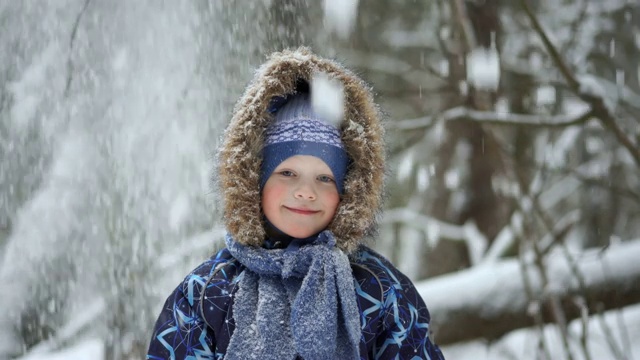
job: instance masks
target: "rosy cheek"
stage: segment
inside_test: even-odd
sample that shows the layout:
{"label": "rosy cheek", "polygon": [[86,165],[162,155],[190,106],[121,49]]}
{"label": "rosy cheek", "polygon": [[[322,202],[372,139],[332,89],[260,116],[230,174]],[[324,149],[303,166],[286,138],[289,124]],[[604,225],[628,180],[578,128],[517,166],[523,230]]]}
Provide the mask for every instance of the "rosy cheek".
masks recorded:
{"label": "rosy cheek", "polygon": [[277,199],[281,199],[285,196],[287,192],[287,188],[284,184],[278,183],[277,183],[273,185],[272,193],[272,197]]}
{"label": "rosy cheek", "polygon": [[263,195],[262,199],[263,203],[263,207],[277,207],[286,194],[286,188],[283,184],[276,182],[268,183],[263,191]]}
{"label": "rosy cheek", "polygon": [[332,209],[335,212],[339,204],[340,199],[339,196],[335,190],[328,190],[323,194],[326,200],[326,205]]}

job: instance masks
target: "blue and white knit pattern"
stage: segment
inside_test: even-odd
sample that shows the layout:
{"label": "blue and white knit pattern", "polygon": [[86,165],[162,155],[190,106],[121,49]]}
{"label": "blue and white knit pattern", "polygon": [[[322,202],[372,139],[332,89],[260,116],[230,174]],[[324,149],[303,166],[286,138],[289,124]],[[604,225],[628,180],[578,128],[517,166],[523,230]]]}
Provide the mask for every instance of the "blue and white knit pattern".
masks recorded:
{"label": "blue and white knit pattern", "polygon": [[298,120],[290,120],[282,121],[274,126],[268,128],[266,132],[265,142],[264,146],[268,146],[273,144],[294,141],[304,141],[321,143],[337,147],[343,149],[343,145],[341,141],[339,131],[333,126],[318,120],[308,119],[300,119]]}
{"label": "blue and white knit pattern", "polygon": [[343,149],[344,148],[342,143],[339,130],[331,124],[326,122],[314,111],[309,94],[301,93],[293,96],[276,112],[274,121],[266,131],[265,142],[264,146],[283,142],[294,141],[305,141],[323,143]]}

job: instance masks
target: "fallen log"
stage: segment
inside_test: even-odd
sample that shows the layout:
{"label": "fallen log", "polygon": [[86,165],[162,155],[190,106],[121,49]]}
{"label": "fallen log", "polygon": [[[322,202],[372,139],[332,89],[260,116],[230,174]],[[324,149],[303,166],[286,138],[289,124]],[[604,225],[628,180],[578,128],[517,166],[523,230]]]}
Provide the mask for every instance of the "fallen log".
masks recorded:
{"label": "fallen log", "polygon": [[640,239],[617,244],[606,249],[590,250],[577,254],[572,254],[577,272],[583,279],[584,289],[581,285],[566,256],[560,252],[550,253],[545,261],[549,284],[544,290],[540,275],[532,264],[527,265],[527,273],[533,300],[527,295],[521,263],[515,259],[480,265],[469,269],[416,283],[416,287],[429,307],[432,317],[432,330],[436,343],[447,344],[476,339],[494,340],[511,331],[535,325],[532,314],[539,310],[543,322],[553,322],[550,299],[557,299],[564,313],[566,322],[579,317],[582,309],[580,303],[586,303],[589,313],[593,313],[640,303]]}
{"label": "fallen log", "polygon": [[[566,352],[570,351],[573,359],[581,360],[587,358],[583,355],[588,351],[590,359],[632,359],[640,353],[640,342],[632,340],[640,338],[640,305],[634,305],[606,312],[588,319],[586,342],[582,343],[581,338],[586,326],[580,318],[569,322],[568,331],[571,338],[566,347],[555,325],[545,325],[541,332],[539,328],[531,328],[519,329],[507,334],[496,342],[488,342],[480,340],[452,344],[441,348],[447,359],[500,360],[527,359],[534,359],[545,358],[545,353],[554,355],[552,359],[567,359]],[[544,348],[540,349],[538,339],[543,336]]]}

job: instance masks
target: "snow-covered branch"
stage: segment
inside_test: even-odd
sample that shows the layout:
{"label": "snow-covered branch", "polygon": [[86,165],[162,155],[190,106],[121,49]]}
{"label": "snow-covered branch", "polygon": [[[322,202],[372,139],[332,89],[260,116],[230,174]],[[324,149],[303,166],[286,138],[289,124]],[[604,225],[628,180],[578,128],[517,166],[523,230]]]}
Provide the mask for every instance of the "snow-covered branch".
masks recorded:
{"label": "snow-covered branch", "polygon": [[415,212],[407,208],[398,208],[385,211],[381,224],[398,222],[405,224],[408,226],[416,228],[425,232],[429,238],[445,238],[449,240],[465,241],[466,237],[464,227],[444,222],[429,216]]}
{"label": "snow-covered branch", "polygon": [[637,144],[635,144],[631,138],[627,137],[624,131],[616,122],[614,112],[609,103],[607,96],[601,89],[601,87],[594,87],[593,81],[587,81],[577,78],[566,63],[557,49],[552,42],[535,15],[526,0],[520,0],[521,3],[536,32],[540,37],[552,60],[567,82],[571,90],[586,102],[590,104],[594,116],[600,120],[606,128],[610,130],[618,140],[629,152],[638,166],[640,166],[640,150]]}
{"label": "snow-covered branch", "polygon": [[[614,83],[602,77],[591,74],[582,74],[577,77],[585,92],[589,94],[608,99],[612,102],[616,103],[620,102],[636,109],[640,109],[640,94],[637,93],[628,86]],[[615,104],[609,104],[609,108],[613,108]]]}
{"label": "snow-covered branch", "polygon": [[618,125],[614,116],[614,111],[602,88],[596,85],[591,78],[582,78],[579,86],[578,93],[582,99],[591,104],[595,115],[603,123],[604,127],[610,130],[618,140],[629,152],[638,166],[640,166],[640,149],[631,138],[626,135],[624,130]]}
{"label": "snow-covered branch", "polygon": [[634,201],[640,203],[640,193],[637,192],[630,188],[618,186],[611,183],[611,182],[607,175],[591,176],[580,170],[580,168],[587,167],[588,163],[584,163],[578,169],[556,168],[552,168],[551,171],[556,172],[565,176],[564,181],[568,180],[570,181],[574,178],[583,184],[609,190],[623,197],[625,197]]}
{"label": "snow-covered branch", "polygon": [[583,124],[593,117],[593,113],[589,110],[584,112],[577,116],[561,115],[554,116],[542,115],[530,115],[473,110],[466,107],[461,106],[446,110],[437,115],[398,121],[391,124],[392,127],[401,130],[411,130],[424,128],[428,128],[438,121],[470,120],[484,124],[507,126],[546,127],[565,127]]}

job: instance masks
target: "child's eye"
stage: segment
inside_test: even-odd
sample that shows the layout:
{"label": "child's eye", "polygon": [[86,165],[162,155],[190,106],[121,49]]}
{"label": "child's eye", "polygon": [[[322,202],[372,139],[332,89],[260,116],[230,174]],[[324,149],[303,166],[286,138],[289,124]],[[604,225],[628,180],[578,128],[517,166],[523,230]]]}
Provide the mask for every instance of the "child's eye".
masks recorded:
{"label": "child's eye", "polygon": [[289,177],[294,176],[294,173],[292,171],[288,170],[284,170],[279,172],[281,176]]}
{"label": "child's eye", "polygon": [[327,183],[333,182],[335,180],[329,176],[326,175],[322,175],[317,178],[317,179],[322,182]]}

